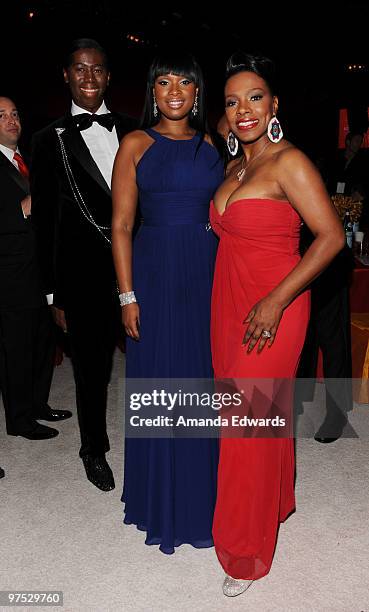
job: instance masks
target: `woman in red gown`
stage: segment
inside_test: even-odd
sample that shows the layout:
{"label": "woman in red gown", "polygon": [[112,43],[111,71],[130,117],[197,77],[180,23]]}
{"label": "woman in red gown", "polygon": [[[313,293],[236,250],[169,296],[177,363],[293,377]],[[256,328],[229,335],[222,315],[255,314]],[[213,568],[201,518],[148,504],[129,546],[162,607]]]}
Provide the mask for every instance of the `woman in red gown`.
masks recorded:
{"label": "woman in red gown", "polygon": [[[238,144],[243,150],[242,157],[230,162],[225,180],[216,193],[211,209],[212,226],[220,238],[212,297],[212,347],[214,371],[216,379],[293,379],[304,341],[309,315],[309,292],[305,289],[344,246],[343,230],[318,172],[304,154],[284,139],[276,114],[278,105],[273,78],[274,66],[267,58],[238,54],[228,60],[225,93],[226,115],[230,130],[228,145],[230,151]],[[294,489],[294,447],[292,437],[254,437],[247,438],[221,437],[218,493],[213,526],[213,535],[217,556],[227,575],[223,585],[224,595],[235,596],[246,590],[252,581],[265,576],[270,570],[279,526],[295,508]],[[301,218],[315,235],[315,240],[301,260],[298,251]]]}

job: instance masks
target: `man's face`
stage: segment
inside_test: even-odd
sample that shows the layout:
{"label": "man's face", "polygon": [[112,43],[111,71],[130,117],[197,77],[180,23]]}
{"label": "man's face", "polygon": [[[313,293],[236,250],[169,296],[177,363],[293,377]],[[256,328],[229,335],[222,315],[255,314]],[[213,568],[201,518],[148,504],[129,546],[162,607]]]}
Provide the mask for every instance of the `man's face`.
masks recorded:
{"label": "man's face", "polygon": [[351,151],[356,153],[360,150],[363,140],[363,135],[359,134],[354,134],[351,139],[350,144]]}
{"label": "man's face", "polygon": [[73,100],[78,106],[92,113],[96,112],[103,102],[105,91],[110,79],[110,75],[104,63],[104,57],[98,50],[86,48],[76,51],[73,55],[73,60],[71,65],[63,71],[65,82],[69,84]]}
{"label": "man's face", "polygon": [[21,125],[17,109],[14,103],[9,99],[4,97],[0,97],[0,144],[1,144],[11,149],[16,150],[17,145],[21,132]]}

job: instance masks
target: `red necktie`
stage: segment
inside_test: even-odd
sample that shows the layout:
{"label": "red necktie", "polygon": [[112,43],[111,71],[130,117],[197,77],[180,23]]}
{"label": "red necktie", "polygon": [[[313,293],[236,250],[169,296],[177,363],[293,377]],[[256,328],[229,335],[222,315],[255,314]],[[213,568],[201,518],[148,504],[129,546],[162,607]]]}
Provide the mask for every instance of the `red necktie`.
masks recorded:
{"label": "red necktie", "polygon": [[25,178],[29,178],[29,170],[22,157],[19,153],[15,152],[13,158],[17,163],[18,164],[18,168],[20,172]]}

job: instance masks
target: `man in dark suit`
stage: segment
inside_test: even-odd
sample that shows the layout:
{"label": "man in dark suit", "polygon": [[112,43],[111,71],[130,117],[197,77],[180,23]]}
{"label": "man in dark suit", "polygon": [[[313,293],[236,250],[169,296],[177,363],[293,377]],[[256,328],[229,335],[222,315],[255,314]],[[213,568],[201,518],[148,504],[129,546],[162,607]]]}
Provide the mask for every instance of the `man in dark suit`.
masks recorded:
{"label": "man in dark suit", "polygon": [[[322,352],[324,381],[325,379],[326,413],[324,419],[314,437],[318,443],[332,443],[341,437],[348,420],[347,413],[352,410],[352,377],[349,288],[352,271],[352,254],[346,245],[328,267],[311,285],[311,314],[305,342],[299,364],[296,383],[296,411],[302,413],[302,401],[313,401],[318,360],[319,348]],[[301,234],[301,248],[303,253],[308,247],[313,239],[310,231],[304,225]]]}
{"label": "man in dark suit", "polygon": [[79,39],[73,43],[64,67],[64,80],[69,86],[72,98],[71,112],[36,134],[33,143],[31,182],[34,222],[36,227],[45,291],[53,296],[53,311],[56,322],[69,336],[76,388],[76,397],[81,440],[80,456],[83,461],[88,479],[101,490],[107,491],[114,488],[114,477],[104,455],[110,450],[106,427],[107,390],[111,372],[113,351],[120,326],[120,309],[111,250],[111,178],[113,163],[121,138],[136,126],[131,118],[108,112],[103,98],[110,78],[105,51],[95,40]]}
{"label": "man in dark suit", "polygon": [[56,421],[71,416],[70,411],[54,411],[47,405],[54,364],[54,347],[52,322],[45,296],[42,292],[36,258],[34,238],[31,223],[31,199],[29,192],[28,169],[17,147],[21,131],[20,119],[15,104],[7,97],[0,97],[0,293],[0,377],[8,434],[21,436],[33,440],[51,438],[58,434],[57,430],[37,423],[36,419]]}

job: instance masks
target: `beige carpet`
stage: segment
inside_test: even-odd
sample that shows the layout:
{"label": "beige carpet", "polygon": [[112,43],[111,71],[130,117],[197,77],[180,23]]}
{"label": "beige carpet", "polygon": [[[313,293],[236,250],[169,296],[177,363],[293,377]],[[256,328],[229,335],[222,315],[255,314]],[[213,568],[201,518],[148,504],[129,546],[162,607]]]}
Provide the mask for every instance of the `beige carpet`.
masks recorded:
{"label": "beige carpet", "polygon": [[[310,439],[299,439],[297,446],[297,511],[281,528],[272,571],[267,577],[253,584],[248,592],[235,599],[226,599],[221,592],[223,574],[212,549],[196,550],[187,545],[179,548],[173,556],[165,556],[155,547],[144,546],[144,533],[122,523],[121,485],[122,481],[122,415],[121,402],[123,357],[117,352],[109,400],[109,428],[111,451],[108,456],[116,478],[116,490],[110,493],[100,492],[86,480],[81,461],[78,457],[79,439],[75,410],[73,379],[68,359],[56,370],[50,403],[56,408],[70,408],[75,412],[73,418],[58,425],[61,434],[56,439],[38,442],[6,436],[2,407],[0,411],[0,465],[6,470],[6,478],[0,481],[1,508],[0,513],[1,554],[0,561],[0,590],[60,590],[64,592],[64,608],[48,608],[68,612],[154,612],[165,611],[186,612],[251,610],[255,612],[369,612],[369,469],[369,438],[341,439],[332,445],[321,445]],[[369,407],[362,406],[349,416],[359,434],[369,420]],[[319,410],[308,404],[303,418],[308,422],[319,419]],[[40,607],[17,607],[13,610],[48,610]]]}

